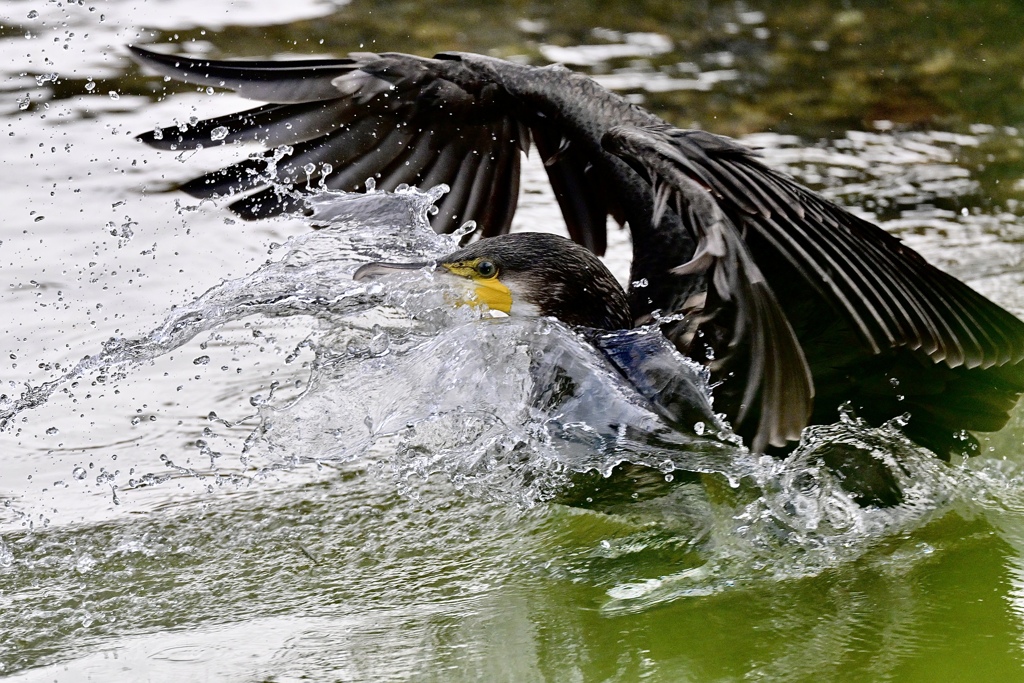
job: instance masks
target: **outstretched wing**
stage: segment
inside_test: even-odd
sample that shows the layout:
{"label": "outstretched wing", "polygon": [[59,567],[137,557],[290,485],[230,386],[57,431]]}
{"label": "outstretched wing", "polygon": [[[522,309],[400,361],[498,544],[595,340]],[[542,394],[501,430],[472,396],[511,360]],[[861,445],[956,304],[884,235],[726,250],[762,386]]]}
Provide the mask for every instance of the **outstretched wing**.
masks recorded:
{"label": "outstretched wing", "polygon": [[757,401],[760,417],[751,448],[762,452],[767,445],[784,446],[787,441],[796,440],[809,421],[813,405],[814,390],[812,377],[799,341],[767,281],[743,241],[740,231],[707,190],[687,170],[688,160],[660,136],[663,129],[620,127],[611,129],[605,139],[608,148],[633,164],[642,165],[642,173],[650,179],[655,197],[655,219],[671,206],[697,239],[697,250],[691,260],[675,269],[678,275],[704,274],[715,302],[709,306],[724,305],[733,312],[727,355],[725,359],[735,370],[735,359],[741,354],[746,360],[746,384],[735,421],[739,426]]}
{"label": "outstretched wing", "polygon": [[[802,402],[807,396],[792,380],[805,374],[807,363],[791,349],[795,338],[764,276],[782,258],[806,284],[806,291],[818,294],[858,333],[870,357],[901,348],[926,354],[935,364],[976,372],[1020,364],[1024,357],[1024,323],[951,276],[940,271],[894,237],[762,165],[751,151],[729,140],[700,131],[684,131],[667,126],[615,127],[604,138],[606,148],[623,158],[652,183],[657,213],[673,207],[699,241],[695,259],[676,270],[681,273],[710,272],[711,290],[724,300],[736,296],[736,311],[731,348],[745,335],[750,337],[750,371],[764,373],[764,386],[772,395]],[[756,239],[769,250],[752,254],[751,244]],[[749,406],[747,398],[752,388],[749,383],[743,403]],[[1002,422],[1006,419],[1005,405],[1000,411]],[[769,414],[768,420],[778,422],[778,415]],[[762,392],[762,410],[768,407]],[[999,373],[1003,385],[1007,374]]]}
{"label": "outstretched wing", "polygon": [[[610,145],[629,143],[633,149],[622,151],[644,166],[662,165],[704,187],[743,230],[753,231],[799,272],[806,282],[845,314],[875,354],[894,346],[924,351],[932,360],[952,367],[985,368],[1024,361],[1024,323],[953,277],[937,269],[895,237],[803,187],[787,177],[762,165],[751,151],[730,140],[700,131],[687,131],[666,127],[613,129],[606,138]],[[663,176],[660,169],[652,167],[655,176]]]}
{"label": "outstretched wing", "polygon": [[242,96],[269,103],[253,109],[192,124],[165,128],[138,136],[143,142],[162,149],[193,149],[238,141],[260,143],[270,151],[187,182],[180,188],[198,198],[240,194],[230,208],[245,218],[261,218],[299,207],[297,198],[280,185],[296,191],[323,183],[327,188],[351,191],[362,189],[367,178],[374,178],[378,189],[392,190],[403,183],[428,188],[445,182],[451,188],[431,221],[439,232],[450,232],[469,219],[477,220],[486,236],[507,232],[518,198],[520,151],[529,148],[530,131],[497,105],[491,92],[469,92],[452,82],[437,77],[442,62],[404,55],[357,54],[347,59],[274,62],[236,62],[201,60],[159,54],[132,46],[132,58],[156,72],[192,83],[232,89]]}

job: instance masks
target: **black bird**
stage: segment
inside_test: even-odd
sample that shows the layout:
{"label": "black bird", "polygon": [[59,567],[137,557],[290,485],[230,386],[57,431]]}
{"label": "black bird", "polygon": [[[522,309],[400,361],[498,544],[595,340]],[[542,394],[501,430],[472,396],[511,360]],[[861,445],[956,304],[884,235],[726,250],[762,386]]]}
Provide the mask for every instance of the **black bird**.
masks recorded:
{"label": "black bird", "polygon": [[[715,409],[726,414],[755,451],[776,450],[797,439],[807,424],[833,422],[840,403],[874,424],[909,412],[906,434],[944,458],[974,442],[963,430],[992,431],[1002,428],[1024,388],[1024,322],[930,264],[896,238],[762,164],[753,151],[723,136],[675,128],[589,79],[559,66],[531,67],[475,54],[441,53],[431,59],[395,53],[355,53],[346,59],[285,61],[217,61],[162,55],[132,46],[133,58],[156,72],[196,84],[226,88],[266,104],[240,113],[141,134],[143,142],[164,149],[190,149],[238,141],[260,142],[270,151],[187,182],[181,188],[196,197],[238,195],[229,208],[245,218],[259,218],[302,207],[297,192],[310,183],[354,192],[371,176],[379,189],[393,189],[404,182],[426,188],[444,182],[451,187],[432,223],[440,233],[476,219],[486,239],[508,231],[517,200],[520,157],[533,144],[541,156],[573,240],[597,254],[604,252],[607,216],[629,225],[633,246],[630,286],[625,298],[566,244],[541,254],[520,237],[478,241],[443,261],[452,271],[478,281],[490,279],[488,263],[515,298],[509,306],[592,327],[627,327],[671,315],[678,321],[663,324],[665,335],[683,352],[709,365],[717,383]],[[297,191],[281,192],[281,182]]]}
{"label": "black bird", "polygon": [[[441,259],[437,265],[446,273],[468,279],[472,284],[464,303],[482,305],[509,315],[554,317],[568,324],[600,330],[621,330],[633,327],[625,293],[606,266],[590,251],[562,237],[545,233],[526,232],[482,239]],[[390,263],[370,263],[359,268],[353,277],[359,279],[396,270],[429,267],[429,263],[394,264]]]}

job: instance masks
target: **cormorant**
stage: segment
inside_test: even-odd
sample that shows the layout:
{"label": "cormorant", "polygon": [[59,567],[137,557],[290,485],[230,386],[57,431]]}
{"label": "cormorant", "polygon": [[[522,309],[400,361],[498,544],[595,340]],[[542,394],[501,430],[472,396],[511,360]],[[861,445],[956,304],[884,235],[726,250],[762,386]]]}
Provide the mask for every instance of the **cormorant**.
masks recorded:
{"label": "cormorant", "polygon": [[[197,198],[237,195],[229,209],[248,219],[301,208],[301,198],[271,186],[271,179],[300,187],[321,182],[328,188],[355,191],[371,176],[379,187],[450,185],[432,223],[437,232],[450,231],[471,218],[482,226],[482,238],[441,261],[440,265],[477,283],[481,300],[500,309],[553,316],[575,325],[612,329],[663,320],[664,334],[685,354],[710,366],[715,383],[715,409],[725,413],[755,451],[777,452],[811,423],[833,423],[841,403],[874,424],[908,413],[905,434],[944,458],[974,442],[963,430],[992,431],[1002,428],[1024,388],[1024,322],[932,265],[891,235],[762,164],[755,152],[723,136],[676,128],[582,75],[559,66],[533,67],[475,54],[441,53],[431,59],[396,53],[352,53],[349,58],[290,61],[219,61],[162,55],[132,46],[133,58],[159,73],[196,84],[224,88],[266,104],[239,113],[139,135],[146,144],[165,149],[191,149],[238,141],[259,142],[271,151],[185,183],[181,188]],[[532,144],[539,151],[573,241],[585,246],[507,233],[517,201],[520,157]],[[633,249],[629,291],[624,294],[592,253],[604,253],[607,215],[629,226]]]}

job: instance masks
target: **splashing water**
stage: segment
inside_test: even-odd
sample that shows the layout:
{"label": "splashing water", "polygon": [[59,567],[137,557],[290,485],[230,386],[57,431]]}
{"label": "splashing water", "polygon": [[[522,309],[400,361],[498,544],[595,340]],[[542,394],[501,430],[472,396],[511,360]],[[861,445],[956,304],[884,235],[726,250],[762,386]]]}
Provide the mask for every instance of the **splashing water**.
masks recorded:
{"label": "splashing water", "polygon": [[[198,335],[247,316],[306,316],[317,323],[303,345],[315,353],[304,392],[285,402],[271,396],[256,403],[256,425],[237,454],[243,471],[251,474],[370,458],[408,496],[417,497],[425,480],[440,474],[473,497],[526,507],[554,500],[655,521],[674,539],[684,538],[698,555],[679,570],[655,580],[622,580],[608,591],[610,612],[631,611],[676,598],[726,590],[756,580],[802,577],[857,558],[893,534],[917,527],[950,507],[966,471],[949,467],[902,437],[895,425],[874,429],[847,415],[834,424],[807,428],[799,445],[785,460],[751,454],[723,423],[684,430],[671,427],[583,336],[552,319],[482,318],[478,310],[450,306],[450,287],[427,270],[376,281],[352,281],[351,272],[369,260],[430,261],[453,251],[462,235],[438,236],[426,220],[445,186],[424,193],[414,189],[362,194],[322,192],[308,200],[316,230],[287,241],[278,256],[244,277],[224,282],[172,312],[160,327],[137,339],[113,338],[57,379],[25,390],[19,398],[0,397],[0,427],[6,428],[21,411],[40,406],[60,388],[92,372],[124,378],[133,368],[173,351]],[[896,508],[864,508],[855,502],[823,460],[838,445],[859,449],[889,467],[904,492],[905,502]],[[164,463],[179,476],[221,476],[231,471],[222,455],[211,453],[211,471],[199,472]],[[615,553],[630,555],[665,540],[642,535],[623,539]],[[679,355],[680,370],[692,373],[698,390],[708,394],[704,371]],[[128,482],[133,487],[160,484],[168,475],[146,475]],[[638,330],[621,335],[660,335],[656,330]],[[626,484],[614,483],[623,471],[631,478]]]}
{"label": "splashing water", "polygon": [[0,395],[0,429],[6,429],[18,413],[42,405],[57,389],[93,371],[126,370],[178,348],[199,334],[234,320],[257,314],[271,316],[294,315],[332,316],[372,305],[373,297],[366,286],[359,286],[351,280],[352,265],[377,253],[358,237],[348,238],[352,230],[373,234],[388,246],[393,257],[413,254],[437,256],[451,251],[456,241],[409,227],[422,228],[434,201],[448,189],[442,185],[426,194],[411,189],[393,194],[376,193],[365,195],[326,193],[311,201],[313,220],[329,221],[334,229],[310,233],[290,241],[282,258],[265,265],[247,277],[221,283],[189,304],[177,308],[162,326],[140,339],[110,338],[100,353],[86,357],[57,379],[26,390],[18,400]]}

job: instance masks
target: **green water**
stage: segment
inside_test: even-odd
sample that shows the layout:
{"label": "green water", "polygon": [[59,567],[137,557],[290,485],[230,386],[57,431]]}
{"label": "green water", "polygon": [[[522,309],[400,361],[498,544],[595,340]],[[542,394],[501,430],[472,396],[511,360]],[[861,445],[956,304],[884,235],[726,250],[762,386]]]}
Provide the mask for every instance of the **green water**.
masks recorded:
{"label": "green water", "polygon": [[[184,462],[207,426],[206,413],[245,415],[246,393],[270,382],[210,374],[189,390],[198,343],[179,369],[161,364],[119,381],[111,420],[66,401],[2,436],[0,498],[5,503],[0,551],[0,673],[16,680],[437,681],[1024,681],[1024,429],[1019,412],[1007,430],[983,440],[984,455],[948,471],[949,500],[907,521],[859,534],[850,553],[828,546],[831,562],[814,555],[814,546],[735,534],[743,504],[725,483],[710,481],[693,519],[681,518],[679,498],[610,515],[553,505],[528,508],[463,492],[442,476],[402,488],[370,457],[339,469],[304,467],[240,487],[170,479],[144,495],[122,490],[115,507],[109,486],[93,484],[100,467],[158,470],[160,453]],[[186,45],[216,58],[343,54],[348,51],[474,51],[544,63],[551,54],[568,55],[673,123],[736,136],[762,134],[767,158],[841,201],[866,209],[924,254],[1020,315],[1023,310],[1024,90],[1024,8],[1005,2],[690,3],[632,2],[474,3],[354,2],[348,4],[262,5],[266,19],[224,20],[204,24],[205,3],[192,3],[170,20],[156,7],[137,15],[128,1],[72,15],[85,27],[69,38],[58,14],[45,28],[26,16],[42,2],[9,3],[0,13],[5,98],[41,93],[25,111],[12,104],[0,120],[16,137],[4,153],[13,206],[0,232],[0,264],[9,282],[0,303],[12,328],[4,338],[4,380],[47,378],[36,365],[89,354],[116,329],[136,333],[181,299],[266,258],[266,246],[298,228],[224,224],[223,208],[174,213],[175,195],[152,191],[217,165],[217,160],[162,161],[126,138],[160,121],[240,108],[185,86],[143,77],[123,58],[99,58],[126,41]],[[87,62],[41,90],[30,78],[61,67],[39,52],[52,36],[68,41]],[[658,34],[669,47],[623,56],[551,48],[648,44],[629,33]],[[106,210],[120,224],[126,196],[138,236],[122,253],[108,235]],[[74,105],[91,80],[107,108]],[[33,309],[27,281],[50,283],[36,299],[61,306]],[[76,463],[95,463],[73,502]],[[118,264],[130,250],[150,280]],[[77,112],[66,125],[53,121],[65,103]],[[104,206],[80,216],[85,194]],[[128,423],[137,414],[154,416],[153,425]],[[74,144],[66,159],[46,149]],[[196,241],[210,249],[196,256],[186,251]],[[243,359],[256,367],[262,347]],[[73,327],[95,317],[98,329]]]}

